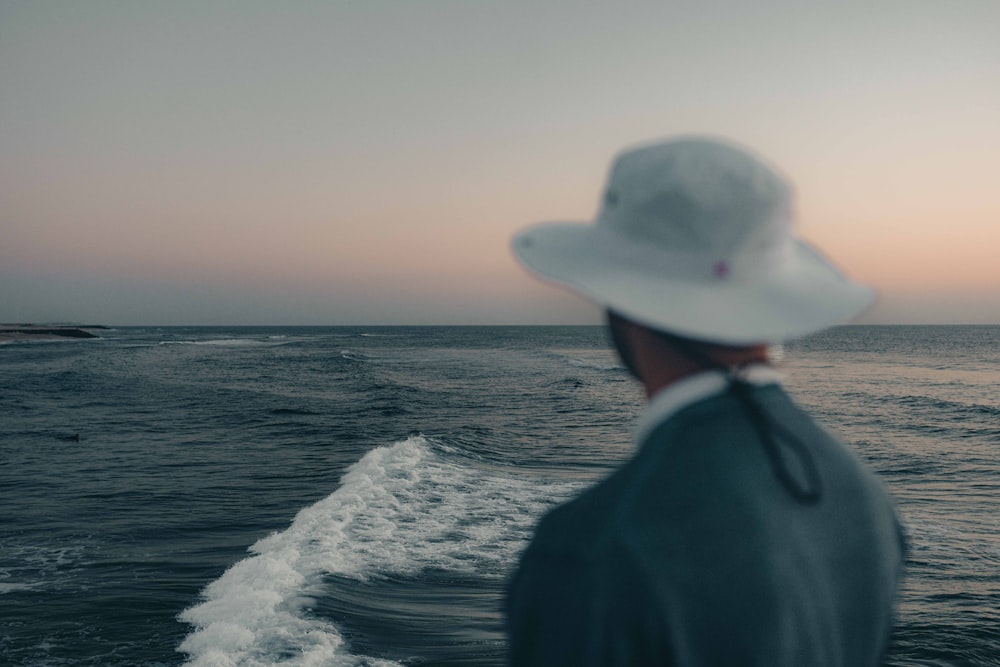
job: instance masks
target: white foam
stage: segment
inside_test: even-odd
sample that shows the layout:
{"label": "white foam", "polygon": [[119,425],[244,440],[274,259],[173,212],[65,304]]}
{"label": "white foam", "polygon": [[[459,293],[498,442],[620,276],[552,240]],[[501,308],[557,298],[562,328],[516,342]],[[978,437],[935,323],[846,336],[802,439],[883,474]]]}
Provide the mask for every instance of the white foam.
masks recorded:
{"label": "white foam", "polygon": [[203,591],[204,602],[182,613],[180,619],[197,627],[178,649],[191,655],[191,666],[253,666],[278,663],[292,665],[395,665],[348,654],[337,627],[308,615],[309,599],[322,593],[323,575],[336,574],[362,580],[387,574],[411,574],[430,568],[501,578],[523,546],[539,513],[574,490],[575,484],[545,482],[498,472],[488,473],[436,452],[426,438],[418,436],[371,451],[349,469],[336,492],[299,512],[289,529],[262,539],[251,548],[254,555],[236,564]]}
{"label": "white foam", "polygon": [[249,338],[233,338],[198,340],[181,340],[159,341],[158,345],[181,345],[204,346],[233,347],[268,347],[284,345],[287,341],[277,337],[269,337],[265,340]]}
{"label": "white foam", "polygon": [[78,590],[88,588],[89,582],[84,575],[87,566],[92,564],[94,545],[90,537],[85,537],[70,545],[3,544],[3,559],[9,564],[0,570],[0,595],[21,591]]}
{"label": "white foam", "polygon": [[342,349],[340,352],[341,359],[342,358],[354,361],[368,361],[372,359],[369,356],[349,349]]}
{"label": "white foam", "polygon": [[34,586],[30,584],[16,583],[4,583],[0,582],[0,595],[20,591],[34,590]]}

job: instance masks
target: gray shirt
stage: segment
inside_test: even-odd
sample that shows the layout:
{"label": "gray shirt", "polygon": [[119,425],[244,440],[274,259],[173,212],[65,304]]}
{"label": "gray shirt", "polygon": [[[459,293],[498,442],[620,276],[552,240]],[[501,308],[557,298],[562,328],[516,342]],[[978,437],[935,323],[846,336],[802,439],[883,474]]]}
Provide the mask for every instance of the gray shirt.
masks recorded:
{"label": "gray shirt", "polygon": [[[512,665],[559,665],[797,666],[862,667],[881,663],[892,624],[893,604],[904,556],[903,536],[892,505],[880,482],[856,456],[797,407],[777,383],[752,388],[752,398],[769,419],[807,448],[823,486],[818,503],[798,501],[780,480],[743,403],[720,374],[707,373],[655,397],[638,429],[639,449],[635,456],[606,480],[544,516],[511,584],[507,608]],[[792,479],[804,478],[800,453],[776,437],[780,461]]]}

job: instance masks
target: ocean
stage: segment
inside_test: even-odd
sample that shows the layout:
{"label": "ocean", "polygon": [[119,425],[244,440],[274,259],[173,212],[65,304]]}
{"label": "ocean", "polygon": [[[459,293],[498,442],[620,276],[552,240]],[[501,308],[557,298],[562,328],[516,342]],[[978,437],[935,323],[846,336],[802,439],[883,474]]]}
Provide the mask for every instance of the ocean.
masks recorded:
{"label": "ocean", "polygon": [[[0,665],[202,666],[311,665],[319,666],[500,665],[505,651],[501,607],[505,583],[540,514],[603,476],[631,455],[630,429],[641,409],[642,394],[612,356],[601,327],[464,327],[212,328],[112,328],[96,339],[0,344]],[[874,467],[896,499],[909,536],[910,553],[887,665],[1000,666],[1000,326],[842,327],[776,348],[776,362],[792,395]]]}

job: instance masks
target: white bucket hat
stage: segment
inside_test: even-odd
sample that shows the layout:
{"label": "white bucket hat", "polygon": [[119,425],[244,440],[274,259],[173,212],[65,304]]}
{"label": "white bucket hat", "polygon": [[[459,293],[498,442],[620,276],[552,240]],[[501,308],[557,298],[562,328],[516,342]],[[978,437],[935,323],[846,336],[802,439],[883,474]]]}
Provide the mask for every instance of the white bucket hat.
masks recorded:
{"label": "white bucket hat", "polygon": [[512,249],[524,266],[544,279],[566,286],[595,302],[641,324],[694,339],[731,344],[774,342],[805,335],[852,318],[872,303],[875,292],[848,279],[814,249],[792,235],[791,187],[784,178],[751,152],[726,141],[709,138],[687,137],[643,146],[621,153],[613,164],[600,213],[595,223],[547,223],[531,227],[514,236]]}

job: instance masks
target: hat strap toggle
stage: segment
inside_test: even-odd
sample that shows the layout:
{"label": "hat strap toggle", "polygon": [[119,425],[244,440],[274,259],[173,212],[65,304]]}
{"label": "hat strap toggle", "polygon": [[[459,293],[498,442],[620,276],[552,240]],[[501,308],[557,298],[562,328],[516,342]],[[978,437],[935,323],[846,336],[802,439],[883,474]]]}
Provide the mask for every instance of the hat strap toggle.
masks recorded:
{"label": "hat strap toggle", "polygon": [[[813,456],[806,444],[796,435],[779,423],[770,418],[753,394],[753,385],[747,380],[744,365],[732,366],[720,363],[688,340],[667,334],[670,342],[679,352],[704,368],[721,371],[726,375],[730,390],[737,396],[744,408],[769,459],[774,474],[794,499],[805,505],[817,504],[822,495],[822,480]],[[780,442],[784,442],[799,457],[806,479],[806,484],[800,484],[788,469],[780,449]]]}

